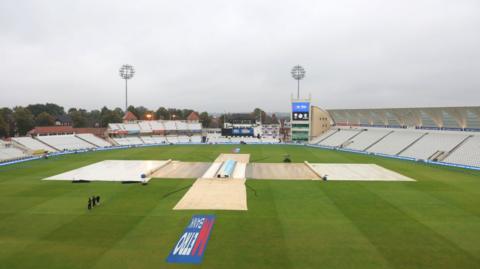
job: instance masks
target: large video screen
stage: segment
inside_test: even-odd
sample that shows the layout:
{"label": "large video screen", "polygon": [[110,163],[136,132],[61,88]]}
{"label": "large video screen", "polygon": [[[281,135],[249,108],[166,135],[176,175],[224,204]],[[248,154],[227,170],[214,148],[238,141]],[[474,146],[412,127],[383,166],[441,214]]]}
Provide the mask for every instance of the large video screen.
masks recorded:
{"label": "large video screen", "polygon": [[228,129],[222,128],[222,136],[254,136],[254,129],[252,128],[234,128]]}
{"label": "large video screen", "polygon": [[309,108],[310,106],[309,102],[293,102],[292,105],[292,112],[309,112]]}
{"label": "large video screen", "polygon": [[310,106],[309,102],[295,102],[293,103],[292,104],[292,120],[295,121],[304,121],[309,120],[309,110]]}
{"label": "large video screen", "polygon": [[254,135],[254,131],[253,128],[233,128],[232,135],[235,136],[252,136]]}

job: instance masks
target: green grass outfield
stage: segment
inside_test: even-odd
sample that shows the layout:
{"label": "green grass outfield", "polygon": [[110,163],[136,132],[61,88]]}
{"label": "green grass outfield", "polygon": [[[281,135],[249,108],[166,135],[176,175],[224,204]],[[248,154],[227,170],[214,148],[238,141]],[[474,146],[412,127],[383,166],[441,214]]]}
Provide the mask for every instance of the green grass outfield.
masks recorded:
{"label": "green grass outfield", "polygon": [[[216,211],[173,211],[172,208],[195,180],[169,179],[152,179],[148,185],[112,183],[73,184],[69,182],[44,181],[40,179],[106,159],[173,159],[187,161],[212,161],[221,153],[230,152],[235,146],[205,145],[201,146],[170,146],[86,153],[28,162],[0,168],[0,268],[50,268],[156,268],[216,268],[220,269],[241,268],[392,268],[404,269],[425,268],[480,268],[480,173],[461,169],[432,166],[411,162],[297,146],[241,145],[241,153],[251,153],[251,162],[281,162],[283,154],[290,154],[294,162],[375,163],[413,178],[416,182],[252,181],[246,182],[257,194],[248,188],[248,212]],[[214,213],[217,217],[202,265],[169,264],[164,261],[194,213]],[[102,196],[102,204],[89,213],[86,208],[87,198],[95,193]]]}

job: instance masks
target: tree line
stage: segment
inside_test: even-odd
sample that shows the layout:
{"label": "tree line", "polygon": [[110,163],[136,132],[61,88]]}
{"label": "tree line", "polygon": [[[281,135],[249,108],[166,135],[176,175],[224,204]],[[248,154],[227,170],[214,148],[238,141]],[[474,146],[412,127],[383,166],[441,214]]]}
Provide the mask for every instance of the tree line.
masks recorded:
{"label": "tree line", "polygon": [[[121,123],[125,112],[120,108],[109,109],[106,105],[100,109],[88,110],[80,108],[71,108],[65,111],[64,107],[51,103],[44,104],[33,104],[26,106],[16,106],[12,108],[4,107],[0,109],[0,137],[24,136],[36,126],[54,126],[56,122],[66,118],[70,120],[73,128],[96,127],[107,127],[109,123]],[[160,107],[154,111],[142,106],[130,106],[126,109],[131,112],[140,120],[152,119],[171,120],[186,120],[189,114],[195,110],[192,109],[181,109]],[[199,117],[203,127],[217,128],[223,125],[223,114],[217,118],[207,112],[200,112]],[[274,115],[270,116],[258,107],[251,114],[263,122],[270,120],[276,120]]]}

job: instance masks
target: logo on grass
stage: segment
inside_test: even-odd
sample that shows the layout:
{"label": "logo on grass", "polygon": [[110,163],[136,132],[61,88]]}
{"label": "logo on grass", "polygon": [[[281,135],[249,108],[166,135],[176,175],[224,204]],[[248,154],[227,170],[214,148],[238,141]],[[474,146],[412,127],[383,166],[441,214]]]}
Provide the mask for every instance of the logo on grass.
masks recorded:
{"label": "logo on grass", "polygon": [[201,263],[210,234],[216,217],[212,215],[194,215],[180,238],[167,258],[167,262],[172,263],[191,263],[196,264]]}

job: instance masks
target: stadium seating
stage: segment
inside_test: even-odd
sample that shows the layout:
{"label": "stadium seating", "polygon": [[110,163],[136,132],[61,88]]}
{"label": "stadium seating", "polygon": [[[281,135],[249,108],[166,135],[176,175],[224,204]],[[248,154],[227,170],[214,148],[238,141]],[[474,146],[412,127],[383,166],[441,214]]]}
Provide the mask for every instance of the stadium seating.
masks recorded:
{"label": "stadium seating", "polygon": [[314,138],[309,142],[312,144],[318,144],[325,139],[337,132],[338,132],[338,129],[334,128],[332,128],[319,136]]}
{"label": "stadium seating", "polygon": [[426,160],[430,158],[434,154],[438,151],[447,152],[451,151],[451,150],[469,136],[467,134],[463,134],[444,132],[429,132],[419,140],[404,151],[399,155],[409,157]]}
{"label": "stadium seating", "polygon": [[53,148],[31,137],[15,137],[11,139],[13,140],[12,141],[19,144],[24,147],[33,151],[44,151],[53,152],[57,151]]}
{"label": "stadium seating", "polygon": [[146,144],[137,136],[128,136],[130,137],[114,138],[113,139],[114,141],[120,145],[137,145]]}
{"label": "stadium seating", "polygon": [[371,129],[366,129],[358,135],[351,139],[347,142],[346,148],[363,151],[373,144],[392,132],[394,132],[388,129],[379,129],[369,128]]}
{"label": "stadium seating", "polygon": [[421,137],[425,133],[412,130],[405,130],[399,129],[390,134],[368,149],[368,152],[380,153],[385,154],[392,155],[396,155],[401,152],[401,151]]}
{"label": "stadium seating", "polygon": [[455,150],[447,157],[443,161],[447,162],[467,165],[476,166],[480,167],[480,134],[473,136],[468,138],[460,147]]}
{"label": "stadium seating", "polygon": [[187,122],[179,121],[174,121],[174,122],[176,126],[176,130],[179,131],[183,132],[184,131],[189,131],[189,124],[188,126]]}
{"label": "stadium seating", "polygon": [[149,121],[142,121],[138,123],[140,129],[140,133],[151,133],[153,132],[152,127]]}
{"label": "stadium seating", "polygon": [[102,139],[92,134],[87,133],[85,134],[78,134],[76,135],[77,137],[86,141],[89,143],[94,145],[98,147],[107,147],[111,146],[111,144],[105,140]]}
{"label": "stadium seating", "polygon": [[163,132],[165,129],[165,128],[164,124],[160,121],[150,121],[149,124],[151,126],[152,132],[161,131]]}
{"label": "stadium seating", "polygon": [[319,143],[321,145],[334,147],[338,147],[361,132],[363,130],[357,129],[341,129],[337,132],[323,140]]}
{"label": "stadium seating", "polygon": [[178,143],[190,143],[190,137],[186,136],[178,136]]}
{"label": "stadium seating", "polygon": [[61,151],[66,150],[71,150],[90,149],[95,148],[97,147],[79,138],[74,135],[54,135],[52,136],[38,136],[37,139],[46,144],[56,149]]}
{"label": "stadium seating", "polygon": [[172,143],[174,144],[179,143],[178,137],[176,136],[167,136],[166,139],[168,142],[168,143]]}
{"label": "stadium seating", "polygon": [[193,135],[195,136],[191,136],[191,143],[201,143],[202,141],[202,137],[198,135]]}
{"label": "stadium seating", "polygon": [[334,147],[342,147],[379,154],[394,155],[422,160],[439,161],[480,167],[480,133],[461,131],[451,131],[420,129],[413,129],[372,127],[360,129],[340,127],[336,127],[329,130],[320,136],[311,140],[310,143]]}
{"label": "stadium seating", "polygon": [[261,137],[261,142],[264,143],[279,143],[279,138],[271,137],[263,137],[262,139]]}
{"label": "stadium seating", "polygon": [[124,130],[124,127],[123,129],[122,124],[114,123],[110,123],[108,126],[108,128],[112,131],[119,131]]}
{"label": "stadium seating", "polygon": [[2,147],[4,146],[0,147],[0,162],[6,161],[19,159],[24,158],[29,156],[22,151],[22,150],[12,147]]}
{"label": "stadium seating", "polygon": [[183,135],[178,136],[174,135],[164,136],[156,135],[150,136],[146,135],[144,136],[132,136],[113,138],[116,143],[120,145],[130,145],[153,144],[167,144],[190,143],[201,143],[202,138],[198,135],[191,136]]}
{"label": "stadium seating", "polygon": [[189,122],[188,125],[188,129],[193,132],[200,132],[202,131],[202,127],[201,123]]}
{"label": "stadium seating", "polygon": [[154,137],[148,136],[141,136],[140,138],[144,143],[145,144],[156,144],[156,141],[152,138]]}
{"label": "stadium seating", "polygon": [[208,134],[207,137],[207,141],[205,142],[214,144],[217,143],[231,143],[230,138],[224,137],[223,137],[219,134]]}
{"label": "stadium seating", "polygon": [[167,137],[161,136],[152,136],[152,138],[155,142],[157,144],[167,143],[166,138]]}
{"label": "stadium seating", "polygon": [[138,133],[140,133],[140,126],[136,123],[130,123],[126,124],[123,124],[124,130],[125,130],[129,133],[133,134]]}

